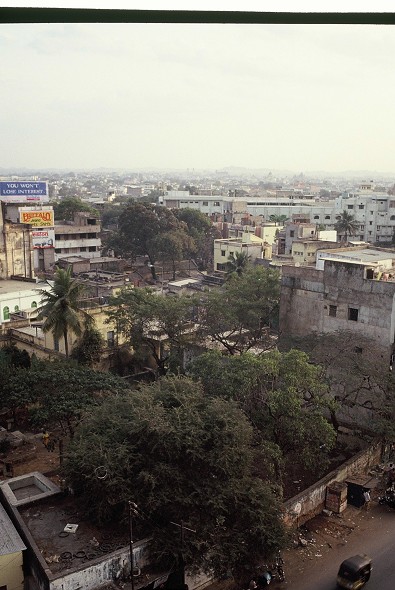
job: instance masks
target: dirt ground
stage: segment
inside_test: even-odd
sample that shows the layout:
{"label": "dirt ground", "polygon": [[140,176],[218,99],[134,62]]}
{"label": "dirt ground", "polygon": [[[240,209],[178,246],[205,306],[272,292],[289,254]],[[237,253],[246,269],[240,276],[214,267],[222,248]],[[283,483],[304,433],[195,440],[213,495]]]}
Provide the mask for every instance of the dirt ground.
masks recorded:
{"label": "dirt ground", "polygon": [[[57,472],[60,465],[59,443],[57,441],[53,451],[49,452],[47,448],[43,445],[42,433],[38,433],[24,432],[24,443],[19,447],[8,451],[0,455],[0,461],[9,465],[11,470],[10,476],[16,477],[28,473],[37,471],[44,474],[55,483],[59,486],[60,478]],[[53,439],[59,440],[59,432],[51,432],[50,434]],[[64,448],[67,447],[67,439],[62,438]],[[4,475],[0,475],[0,479],[8,479]]]}

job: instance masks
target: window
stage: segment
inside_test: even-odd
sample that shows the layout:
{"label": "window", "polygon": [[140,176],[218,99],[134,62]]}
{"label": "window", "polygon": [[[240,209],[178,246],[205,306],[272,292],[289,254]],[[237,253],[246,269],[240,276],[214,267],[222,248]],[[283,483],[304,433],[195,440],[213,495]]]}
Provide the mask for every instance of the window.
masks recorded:
{"label": "window", "polygon": [[395,215],[392,215],[390,218],[390,220],[393,220],[391,221],[395,220]]}
{"label": "window", "polygon": [[214,201],[213,205],[217,207],[221,206],[220,205],[220,202],[218,201]]}
{"label": "window", "polygon": [[390,200],[392,201],[389,201],[389,207],[391,208],[395,208],[395,202],[394,200]]}
{"label": "window", "polygon": [[96,250],[96,246],[89,246],[89,252],[95,252]]}
{"label": "window", "polygon": [[370,211],[370,214],[373,215],[374,213],[374,211]]}
{"label": "window", "polygon": [[315,215],[314,218],[315,219],[319,219],[319,215]]}
{"label": "window", "polygon": [[54,338],[54,350],[58,352],[59,350],[59,340],[56,338]]}
{"label": "window", "polygon": [[326,215],[325,218],[325,219],[329,219],[329,221],[331,217],[329,216],[331,215]]}
{"label": "window", "polygon": [[348,205],[347,208],[349,209],[353,209],[354,207],[354,205]]}
{"label": "window", "polygon": [[335,305],[329,305],[329,316],[334,317],[336,317],[337,313],[337,306]]}
{"label": "window", "polygon": [[203,206],[207,207],[208,205],[208,201],[203,201],[202,204]]}
{"label": "window", "polygon": [[37,302],[35,301],[34,300],[31,304],[31,308],[37,308]]}
{"label": "window", "polygon": [[358,321],[358,317],[359,311],[357,308],[351,308],[351,306],[348,310],[348,319],[352,321]]}
{"label": "window", "polygon": [[115,335],[114,331],[108,331],[107,334],[107,346],[110,347],[114,347],[115,343]]}
{"label": "window", "polygon": [[379,225],[377,225],[377,230],[380,230],[381,228],[381,226]]}
{"label": "window", "polygon": [[62,250],[60,249],[62,248],[55,248],[55,252],[58,254],[60,254]]}
{"label": "window", "polygon": [[360,235],[360,240],[363,241],[364,241],[364,235]]}
{"label": "window", "polygon": [[224,256],[226,255],[226,251],[225,250],[221,250],[221,256],[225,257]]}
{"label": "window", "polygon": [[295,235],[295,231],[294,230],[290,230],[290,237],[294,237]]}
{"label": "window", "polygon": [[19,310],[19,306],[17,305],[15,305],[14,310],[14,312],[18,312]]}
{"label": "window", "polygon": [[370,220],[369,225],[372,225],[373,222],[371,221]]}
{"label": "window", "polygon": [[364,209],[364,205],[359,205],[359,209]]}
{"label": "window", "polygon": [[9,320],[10,315],[9,311],[9,307],[7,306],[6,305],[3,309],[3,319],[5,320]]}
{"label": "window", "polygon": [[233,252],[229,252],[230,257],[231,256],[234,256],[234,252],[232,251]]}

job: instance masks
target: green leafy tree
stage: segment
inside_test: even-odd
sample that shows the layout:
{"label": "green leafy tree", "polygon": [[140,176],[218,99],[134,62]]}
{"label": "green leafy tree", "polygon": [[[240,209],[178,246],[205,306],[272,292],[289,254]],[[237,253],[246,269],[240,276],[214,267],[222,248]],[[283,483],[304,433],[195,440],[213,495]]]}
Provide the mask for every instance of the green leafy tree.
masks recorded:
{"label": "green leafy tree", "polygon": [[274,215],[276,214],[270,215],[269,220],[269,221],[274,222],[276,226],[279,225],[284,225],[285,221],[288,219],[286,215]]}
{"label": "green leafy tree", "polygon": [[119,225],[119,231],[117,239],[117,245],[118,251],[133,258],[138,255],[144,255],[148,256],[152,272],[154,278],[156,278],[154,265],[160,253],[159,247],[160,245],[159,237],[169,232],[185,232],[185,224],[177,220],[171,210],[164,207],[155,206],[147,204],[135,203],[128,206],[125,210],[121,218]]}
{"label": "green leafy tree", "polygon": [[355,220],[353,215],[344,210],[337,218],[337,222],[335,224],[335,228],[341,237],[343,235],[343,241],[347,243],[348,236],[355,235],[359,227],[359,223]]}
{"label": "green leafy tree", "polygon": [[189,258],[196,257],[200,268],[205,269],[211,264],[213,260],[214,240],[221,237],[220,231],[214,226],[209,218],[204,214],[197,210],[187,208],[183,209],[174,210],[174,215],[181,221],[186,223],[188,228],[188,232],[190,236],[194,241],[195,249],[189,253]]}
{"label": "green leafy tree", "polygon": [[286,536],[281,517],[281,497],[273,491],[271,484],[254,475],[262,450],[254,441],[253,431],[246,418],[234,403],[217,398],[206,398],[199,384],[185,378],[167,377],[128,395],[112,399],[90,412],[83,421],[69,451],[64,473],[91,516],[100,521],[107,521],[126,513],[127,503],[131,498],[154,526],[152,533],[151,553],[156,562],[168,565],[178,559],[181,549],[179,532],[170,524],[182,522],[197,532],[184,537],[183,557],[188,569],[195,571],[200,568],[218,575],[230,569],[240,578],[251,573],[260,560],[285,544]]}
{"label": "green leafy tree", "polygon": [[42,328],[44,332],[52,332],[54,339],[64,338],[66,358],[69,354],[69,349],[68,336],[70,331],[79,336],[82,334],[82,324],[81,315],[88,315],[80,310],[80,300],[84,291],[84,286],[72,278],[72,270],[70,266],[67,270],[58,268],[55,273],[53,283],[48,282],[52,288],[48,291],[42,289],[37,291],[41,294],[41,304],[38,317],[40,319],[45,318]]}
{"label": "green leafy tree", "polygon": [[99,331],[95,326],[93,321],[91,322],[87,322],[81,338],[77,344],[74,347],[70,356],[80,364],[89,366],[100,361],[105,345],[104,339]]}
{"label": "green leafy tree", "polygon": [[192,254],[196,248],[193,240],[185,231],[170,231],[163,234],[159,235],[156,241],[156,245],[158,256],[164,266],[166,261],[170,261],[172,266],[173,280],[175,280],[177,263],[184,258],[185,253]]}
{"label": "green leafy tree", "polygon": [[88,212],[93,214],[97,214],[97,211],[88,204],[83,202],[80,198],[76,197],[65,197],[58,203],[54,203],[54,215],[56,220],[73,221],[75,213],[80,212]]}
{"label": "green leafy tree", "polygon": [[110,309],[108,313],[108,322],[117,326],[117,330],[125,336],[138,354],[154,359],[159,376],[167,372],[171,359],[178,365],[182,363],[181,358],[184,347],[196,338],[193,321],[193,315],[195,308],[195,299],[188,296],[172,298],[161,295],[148,288],[139,289],[124,289],[115,297],[110,300]]}
{"label": "green leafy tree", "polygon": [[92,370],[85,367],[74,366],[63,361],[50,362],[36,361],[30,370],[25,373],[25,386],[29,389],[31,404],[29,410],[30,419],[33,425],[37,427],[56,425],[61,427],[72,439],[76,426],[87,409],[101,404],[106,397],[112,397],[116,394],[126,390],[127,386],[122,379],[111,374]]}
{"label": "green leafy tree", "polygon": [[209,292],[200,305],[199,312],[202,333],[225,348],[231,354],[238,354],[255,346],[261,346],[270,347],[269,330],[277,327],[278,321],[279,299],[280,288],[279,275],[277,270],[256,266],[245,269],[241,276],[233,274],[220,290]]}
{"label": "green leafy tree", "polygon": [[236,356],[222,355],[217,351],[208,352],[196,358],[188,367],[188,373],[201,381],[205,391],[210,397],[218,396],[236,401],[247,415],[271,453],[276,449],[273,456],[277,458],[277,474],[281,477],[281,471],[288,470],[308,469],[320,474],[328,462],[328,454],[335,443],[336,433],[324,415],[334,402],[329,395],[328,386],[322,378],[321,368],[310,363],[307,355],[300,351],[292,350],[287,353],[271,351],[259,356],[246,353]]}

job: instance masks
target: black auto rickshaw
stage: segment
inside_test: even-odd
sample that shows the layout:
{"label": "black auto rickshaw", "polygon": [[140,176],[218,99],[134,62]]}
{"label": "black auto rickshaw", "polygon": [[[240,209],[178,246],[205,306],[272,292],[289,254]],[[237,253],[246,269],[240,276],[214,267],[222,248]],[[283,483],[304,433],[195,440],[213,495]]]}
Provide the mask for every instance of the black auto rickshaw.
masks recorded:
{"label": "black auto rickshaw", "polygon": [[371,558],[364,554],[359,554],[345,560],[340,566],[337,578],[337,584],[339,588],[343,588],[349,590],[357,590],[363,587],[369,579],[371,574],[372,564]]}

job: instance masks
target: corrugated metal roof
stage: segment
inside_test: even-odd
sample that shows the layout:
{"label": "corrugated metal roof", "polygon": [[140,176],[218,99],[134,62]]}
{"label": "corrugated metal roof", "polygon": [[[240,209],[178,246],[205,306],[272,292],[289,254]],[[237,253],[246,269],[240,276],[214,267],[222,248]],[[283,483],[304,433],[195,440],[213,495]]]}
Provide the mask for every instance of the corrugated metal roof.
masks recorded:
{"label": "corrugated metal roof", "polygon": [[23,550],[27,548],[26,547],[23,542],[7,514],[3,506],[0,503],[0,555],[6,555],[18,552]]}

